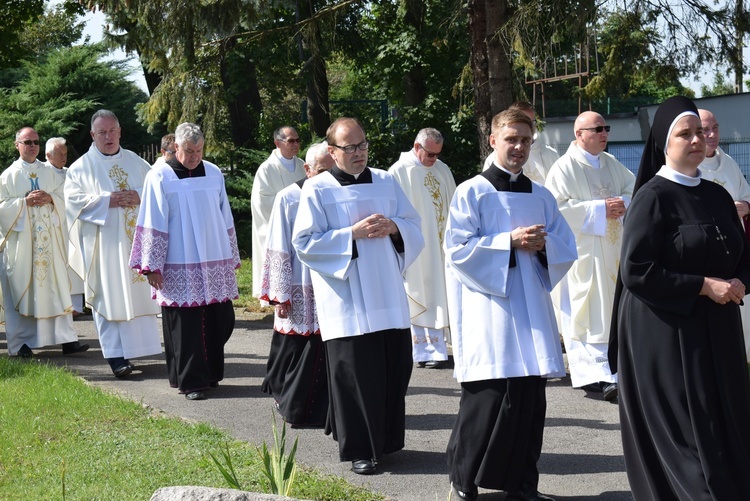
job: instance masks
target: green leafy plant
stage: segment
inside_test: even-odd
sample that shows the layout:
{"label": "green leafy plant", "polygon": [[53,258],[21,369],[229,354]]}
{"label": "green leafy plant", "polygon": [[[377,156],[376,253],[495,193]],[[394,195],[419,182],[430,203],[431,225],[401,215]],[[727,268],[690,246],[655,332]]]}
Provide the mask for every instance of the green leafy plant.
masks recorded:
{"label": "green leafy plant", "polygon": [[225,442],[224,448],[220,450],[224,460],[223,464],[213,453],[209,452],[209,454],[215,464],[227,482],[231,489],[243,490],[237,477],[229,451],[229,444]]}
{"label": "green leafy plant", "polygon": [[263,472],[270,484],[271,493],[287,496],[290,496],[297,468],[295,459],[298,443],[298,437],[296,438],[289,454],[285,456],[286,444],[286,424],[284,421],[281,430],[281,434],[279,435],[275,414],[272,414],[273,418],[273,427],[274,447],[270,452],[264,440],[260,453],[264,468]]}

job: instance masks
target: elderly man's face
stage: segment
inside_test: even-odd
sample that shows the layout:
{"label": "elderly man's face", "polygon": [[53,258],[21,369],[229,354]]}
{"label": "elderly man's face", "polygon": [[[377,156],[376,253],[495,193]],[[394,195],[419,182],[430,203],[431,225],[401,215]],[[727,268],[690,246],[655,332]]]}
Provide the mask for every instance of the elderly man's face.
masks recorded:
{"label": "elderly man's face", "polygon": [[204,141],[199,139],[199,143],[193,143],[188,141],[183,145],[176,143],[174,145],[176,150],[175,152],[175,156],[180,163],[190,170],[194,169],[199,165],[202,160]]}
{"label": "elderly man's face", "polygon": [[417,143],[414,144],[414,148],[415,154],[421,164],[427,167],[432,167],[437,161],[443,147],[443,143],[438,143],[429,137],[424,140],[424,145]]}
{"label": "elderly man's face", "polygon": [[719,124],[714,115],[711,113],[701,109],[699,112],[704,135],[706,142],[706,157],[712,157],[719,145],[720,136],[719,129]]}
{"label": "elderly man's face", "polygon": [[102,154],[109,155],[116,154],[120,148],[121,129],[118,123],[114,118],[108,117],[99,117],[94,121],[93,128],[91,135],[96,147]]}
{"label": "elderly man's face", "polygon": [[52,151],[48,152],[46,156],[49,162],[53,166],[58,169],[62,169],[65,165],[67,161],[67,145],[57,144]]}
{"label": "elderly man's face", "polygon": [[22,131],[18,139],[16,140],[15,145],[23,161],[30,163],[34,163],[38,156],[40,150],[39,137],[35,130],[31,128],[24,128]]}
{"label": "elderly man's face", "polygon": [[608,130],[606,130],[606,123],[604,119],[601,115],[594,113],[586,113],[581,115],[577,121],[578,128],[575,132],[578,145],[587,152],[592,155],[598,155],[606,149],[608,140]]}
{"label": "elderly man's face", "polygon": [[285,140],[275,140],[274,143],[284,158],[290,159],[296,156],[299,152],[301,146],[299,137],[296,131],[291,128],[286,128],[282,131],[285,136]]}
{"label": "elderly man's face", "polygon": [[325,153],[317,157],[314,166],[306,163],[304,165],[306,173],[306,177],[310,178],[327,171],[332,169],[335,164],[333,157],[326,150]]}

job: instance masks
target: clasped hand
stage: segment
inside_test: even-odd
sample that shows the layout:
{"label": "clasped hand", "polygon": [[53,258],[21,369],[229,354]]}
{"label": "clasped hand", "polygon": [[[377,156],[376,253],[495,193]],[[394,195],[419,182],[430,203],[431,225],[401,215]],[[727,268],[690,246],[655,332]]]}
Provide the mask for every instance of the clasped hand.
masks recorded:
{"label": "clasped hand", "polygon": [[699,295],[705,295],[718,304],[725,304],[731,301],[739,305],[745,294],[745,286],[739,279],[735,278],[728,280],[712,277],[705,277],[703,286]]}
{"label": "clasped hand", "polygon": [[516,248],[529,251],[539,251],[543,249],[546,243],[546,238],[547,232],[544,231],[545,225],[538,224],[527,227],[518,227],[511,232],[511,245]]}
{"label": "clasped hand", "polygon": [[46,204],[53,203],[52,196],[44,191],[40,190],[33,190],[28,193],[25,198],[26,204],[29,206],[41,206]]}
{"label": "clasped hand", "polygon": [[352,231],[353,239],[374,238],[382,238],[398,232],[398,227],[393,221],[380,214],[374,214],[352,225]]}
{"label": "clasped hand", "polygon": [[112,192],[110,195],[110,200],[109,207],[124,207],[135,206],[140,203],[140,198],[138,192],[134,190],[124,190],[122,191]]}
{"label": "clasped hand", "polygon": [[617,219],[621,217],[625,214],[626,210],[624,201],[618,197],[611,198],[607,198],[605,201],[606,213],[606,218]]}

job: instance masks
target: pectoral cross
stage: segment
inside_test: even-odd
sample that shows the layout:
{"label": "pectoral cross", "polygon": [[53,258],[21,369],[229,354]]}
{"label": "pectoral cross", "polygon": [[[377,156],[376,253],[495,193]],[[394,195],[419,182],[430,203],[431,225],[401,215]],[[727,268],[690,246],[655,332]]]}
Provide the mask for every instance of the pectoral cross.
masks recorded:
{"label": "pectoral cross", "polygon": [[723,235],[718,225],[714,225],[717,232],[717,235],[716,240],[721,241],[727,255],[730,254],[725,241],[726,241],[727,237]]}

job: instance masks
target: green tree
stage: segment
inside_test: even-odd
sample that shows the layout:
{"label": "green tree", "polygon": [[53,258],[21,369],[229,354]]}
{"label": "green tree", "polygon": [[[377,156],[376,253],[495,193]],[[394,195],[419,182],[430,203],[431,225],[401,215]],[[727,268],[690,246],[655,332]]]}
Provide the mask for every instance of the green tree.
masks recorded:
{"label": "green tree", "polygon": [[101,61],[101,57],[107,52],[101,45],[84,45],[53,50],[41,63],[25,63],[26,77],[12,90],[7,89],[0,93],[0,132],[0,166],[6,167],[17,155],[13,145],[14,132],[23,126],[29,125],[35,127],[42,138],[57,136],[66,137],[74,158],[87,150],[91,143],[89,118],[97,108],[108,108],[117,114],[123,130],[122,143],[124,147],[139,152],[143,145],[156,141],[137,121],[135,107],[146,100],[145,94],[133,83],[128,80],[129,73],[124,62]]}

